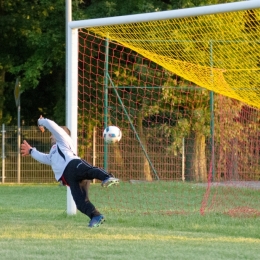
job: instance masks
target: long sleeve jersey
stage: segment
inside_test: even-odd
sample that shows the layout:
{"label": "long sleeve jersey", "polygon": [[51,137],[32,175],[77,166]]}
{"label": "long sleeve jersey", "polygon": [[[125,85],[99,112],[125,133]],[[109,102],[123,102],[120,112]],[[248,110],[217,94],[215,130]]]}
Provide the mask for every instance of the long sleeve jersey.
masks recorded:
{"label": "long sleeve jersey", "polygon": [[72,140],[70,136],[66,133],[64,129],[57,125],[54,121],[44,118],[38,120],[38,125],[46,127],[52,134],[56,140],[56,142],[51,148],[49,154],[47,154],[40,152],[35,148],[32,149],[31,154],[33,158],[41,163],[46,164],[51,166],[53,171],[55,175],[55,180],[59,181],[66,167],[71,160],[76,159],[80,159],[76,154],[75,148],[73,146]]}

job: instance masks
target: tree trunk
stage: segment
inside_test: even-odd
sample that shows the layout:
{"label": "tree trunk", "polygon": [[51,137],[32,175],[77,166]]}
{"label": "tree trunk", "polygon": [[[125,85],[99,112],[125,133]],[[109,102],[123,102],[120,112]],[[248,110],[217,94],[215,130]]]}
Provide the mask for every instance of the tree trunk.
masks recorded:
{"label": "tree trunk", "polygon": [[[142,110],[138,113],[137,124],[137,125],[139,136],[139,137],[145,150],[147,151],[147,146],[145,136],[144,136],[142,123],[143,119]],[[144,176],[146,181],[152,181],[153,179],[152,177],[149,163],[142,150],[142,154],[144,154],[139,158],[143,158],[143,168]],[[140,148],[141,150],[141,147]]]}
{"label": "tree trunk", "polygon": [[207,182],[207,176],[206,159],[205,150],[206,146],[205,141],[205,135],[202,134],[198,132],[196,133],[195,134],[194,153],[193,165],[195,176],[195,181],[202,182]]}
{"label": "tree trunk", "polygon": [[206,157],[205,153],[206,151],[205,136],[199,132],[195,132],[197,133],[193,133],[190,137],[186,139],[186,155],[185,170],[186,168],[185,175],[185,179],[187,180],[201,182],[206,182],[207,180],[207,176]]}

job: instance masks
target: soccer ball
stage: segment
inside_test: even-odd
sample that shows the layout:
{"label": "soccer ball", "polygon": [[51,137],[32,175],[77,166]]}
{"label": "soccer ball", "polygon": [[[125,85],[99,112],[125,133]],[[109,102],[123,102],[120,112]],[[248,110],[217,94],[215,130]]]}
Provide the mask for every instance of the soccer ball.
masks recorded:
{"label": "soccer ball", "polygon": [[115,143],[120,141],[122,136],[122,133],[120,129],[116,126],[110,126],[106,127],[103,133],[103,137],[105,142],[108,143]]}

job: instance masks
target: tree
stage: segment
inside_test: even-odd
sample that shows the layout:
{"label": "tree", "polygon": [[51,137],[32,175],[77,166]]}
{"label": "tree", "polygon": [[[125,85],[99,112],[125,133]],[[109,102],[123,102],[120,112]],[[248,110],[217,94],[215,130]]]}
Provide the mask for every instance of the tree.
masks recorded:
{"label": "tree", "polygon": [[[177,82],[170,77],[165,84],[162,100],[168,105],[163,108],[169,111],[172,109],[171,106],[175,106],[176,120],[173,126],[162,125],[161,128],[167,136],[171,136],[173,140],[171,146],[168,147],[168,151],[177,154],[177,152],[181,152],[183,138],[185,138],[186,156],[185,168],[186,170],[185,175],[188,180],[202,181],[203,182],[207,181],[207,166],[206,145],[206,141],[210,136],[210,121],[209,98],[209,91],[198,87],[192,84],[186,84],[183,89],[181,82]],[[164,106],[159,106],[161,110]],[[176,85],[176,87],[172,86]]]}
{"label": "tree", "polygon": [[[65,84],[57,81],[64,76],[65,66],[65,20],[64,5],[63,1],[56,1],[55,5],[50,1],[40,1],[36,0],[32,1],[12,1],[6,0],[0,5],[1,11],[1,19],[0,28],[2,32],[1,42],[0,67],[1,72],[0,87],[0,92],[5,93],[10,93],[14,86],[15,79],[18,75],[21,78],[22,90],[26,91],[32,88],[35,89],[52,77],[52,73],[56,72],[54,86]],[[39,98],[35,99],[36,103],[29,99],[30,95],[25,100],[31,105],[30,110],[31,110],[30,117],[35,113],[44,112],[44,108],[39,107]],[[5,112],[6,117],[0,118],[1,122],[12,122],[11,115],[7,117],[8,113],[7,109],[10,102],[5,102],[1,99],[0,106],[0,110]],[[46,108],[56,103],[49,102],[50,94],[45,97],[41,94],[41,100],[45,99]],[[9,96],[5,101],[11,101]],[[45,86],[40,87],[45,88]]]}
{"label": "tree", "polygon": [[[40,112],[44,112],[48,114],[53,114],[55,118],[64,122],[65,114],[65,22],[65,4],[63,0],[58,0],[54,2],[49,0],[22,0],[18,1],[4,0],[0,0],[0,26],[1,34],[0,43],[1,47],[0,60],[0,122],[11,123],[16,122],[16,108],[10,104],[14,104],[13,97],[13,89],[16,77],[20,76],[24,92],[22,97],[26,102],[23,101],[23,108],[21,116],[25,121],[26,125],[30,123],[27,114],[34,117]],[[127,1],[115,0],[111,1],[103,0],[96,1],[86,0],[73,1],[73,20],[86,19],[151,12],[182,8],[219,3],[234,2],[230,0],[181,0],[177,1],[173,0],[137,0]],[[40,102],[37,94],[44,89],[48,92],[41,96]]]}

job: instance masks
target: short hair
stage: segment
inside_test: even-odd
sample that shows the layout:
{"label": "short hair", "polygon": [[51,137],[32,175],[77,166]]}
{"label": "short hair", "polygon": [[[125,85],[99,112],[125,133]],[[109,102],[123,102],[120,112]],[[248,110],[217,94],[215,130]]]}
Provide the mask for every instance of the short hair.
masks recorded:
{"label": "short hair", "polygon": [[65,126],[61,126],[62,129],[64,129],[66,133],[70,136],[71,134],[70,130]]}

